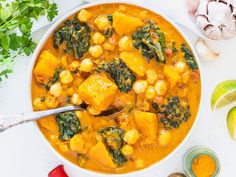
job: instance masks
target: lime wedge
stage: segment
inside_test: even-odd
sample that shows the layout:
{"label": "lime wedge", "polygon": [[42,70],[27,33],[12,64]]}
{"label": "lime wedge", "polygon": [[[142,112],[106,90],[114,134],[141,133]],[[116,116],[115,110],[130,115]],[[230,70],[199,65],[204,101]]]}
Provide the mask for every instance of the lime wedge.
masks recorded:
{"label": "lime wedge", "polygon": [[221,83],[217,85],[212,94],[211,99],[211,107],[213,110],[216,109],[220,108],[229,104],[236,100],[236,80],[226,80],[228,81],[221,82]]}
{"label": "lime wedge", "polygon": [[235,133],[236,125],[236,107],[233,107],[229,112],[227,116],[227,125],[229,133],[232,139],[235,140],[236,136],[236,131]]}

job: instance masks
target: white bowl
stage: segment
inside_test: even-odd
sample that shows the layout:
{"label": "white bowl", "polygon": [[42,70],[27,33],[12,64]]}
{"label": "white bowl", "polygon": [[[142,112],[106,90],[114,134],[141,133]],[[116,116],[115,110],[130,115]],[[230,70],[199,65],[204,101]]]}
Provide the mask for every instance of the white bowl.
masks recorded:
{"label": "white bowl", "polygon": [[[31,86],[33,69],[38,56],[40,52],[46,41],[53,31],[66,19],[80,10],[84,8],[90,7],[96,5],[104,4],[123,3],[138,6],[144,8],[160,15],[176,28],[178,31],[184,38],[192,50],[198,64],[201,78],[201,96],[198,113],[194,122],[194,123],[189,131],[187,135],[181,143],[176,147],[174,151],[173,151],[160,161],[146,168],[139,171],[136,171],[124,174],[114,174],[111,176],[119,176],[121,177],[126,176],[133,177],[142,176],[146,173],[150,172],[159,165],[165,161],[166,161],[172,157],[184,144],[187,140],[195,127],[196,127],[197,121],[199,118],[199,113],[202,107],[202,87],[203,89],[202,83],[203,77],[201,73],[201,65],[198,57],[194,48],[190,42],[190,41],[183,31],[170,19],[158,10],[154,9],[153,8],[141,3],[123,1],[121,0],[100,0],[98,1],[92,2],[74,9],[66,14],[53,24],[40,41],[33,55],[32,60],[30,66],[29,76],[28,81],[28,85],[29,101],[31,109],[32,109]],[[54,154],[65,164],[76,169],[78,172],[79,176],[83,176],[84,177],[88,176],[89,177],[93,176],[100,177],[108,176],[108,174],[104,174],[84,169],[74,164],[59,154],[50,144],[46,139],[40,130],[36,122],[35,121],[35,126],[39,135],[44,143],[49,147],[53,153]]]}

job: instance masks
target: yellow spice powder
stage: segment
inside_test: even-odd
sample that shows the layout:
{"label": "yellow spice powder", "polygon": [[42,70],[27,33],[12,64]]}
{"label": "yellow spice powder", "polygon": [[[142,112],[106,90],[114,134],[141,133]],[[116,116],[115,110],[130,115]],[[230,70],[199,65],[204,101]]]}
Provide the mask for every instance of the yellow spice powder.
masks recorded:
{"label": "yellow spice powder", "polygon": [[216,165],[215,161],[211,156],[207,155],[199,155],[198,157],[194,159],[192,166],[192,168],[193,172],[196,177],[212,177],[212,176],[214,173],[216,169]]}

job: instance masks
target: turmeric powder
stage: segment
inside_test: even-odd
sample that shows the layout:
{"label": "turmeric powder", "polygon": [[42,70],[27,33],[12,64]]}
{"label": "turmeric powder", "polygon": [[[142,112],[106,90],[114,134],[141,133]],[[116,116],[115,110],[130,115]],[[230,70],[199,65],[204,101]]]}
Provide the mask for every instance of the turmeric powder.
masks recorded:
{"label": "turmeric powder", "polygon": [[216,164],[215,160],[210,156],[208,155],[199,155],[198,157],[194,159],[192,166],[192,168],[193,172],[196,177],[212,177],[212,176],[214,173],[216,169]]}

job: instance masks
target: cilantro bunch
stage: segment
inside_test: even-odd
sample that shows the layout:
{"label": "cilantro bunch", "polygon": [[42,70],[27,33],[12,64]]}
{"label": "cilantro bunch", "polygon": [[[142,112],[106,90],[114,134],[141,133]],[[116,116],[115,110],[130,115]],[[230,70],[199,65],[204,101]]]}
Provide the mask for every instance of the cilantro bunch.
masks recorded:
{"label": "cilantro bunch", "polygon": [[28,56],[33,52],[36,46],[32,39],[31,35],[31,31],[33,23],[33,19],[37,20],[41,16],[47,15],[48,20],[52,21],[54,17],[58,14],[57,5],[54,3],[49,2],[49,0],[16,0],[12,3],[8,3],[4,0],[0,0],[0,83],[5,76],[7,78],[9,73],[12,73],[12,69],[15,57],[24,54]]}

